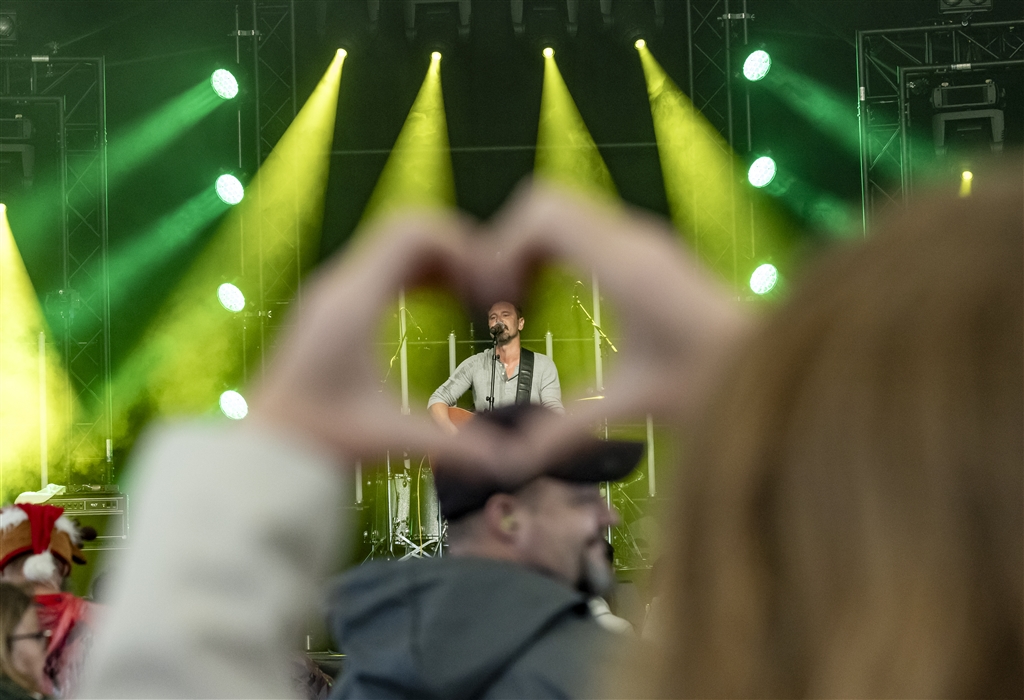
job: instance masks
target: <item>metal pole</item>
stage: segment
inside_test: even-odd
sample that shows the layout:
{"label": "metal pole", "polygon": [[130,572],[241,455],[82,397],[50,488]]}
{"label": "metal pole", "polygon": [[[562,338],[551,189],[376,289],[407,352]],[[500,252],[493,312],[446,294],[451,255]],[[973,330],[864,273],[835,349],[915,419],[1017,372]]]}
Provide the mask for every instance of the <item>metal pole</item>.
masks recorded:
{"label": "metal pole", "polygon": [[409,394],[408,361],[407,352],[407,323],[405,290],[402,287],[399,292],[399,317],[400,349],[399,353],[400,363],[401,405],[401,413],[404,415],[410,415]]}
{"label": "metal pole", "polygon": [[449,352],[449,364],[450,376],[454,375],[457,365],[456,342],[456,336],[453,330],[448,336]]}
{"label": "metal pole", "polygon": [[362,466],[361,461],[357,460],[355,464],[355,504],[362,504],[363,500]]}
{"label": "metal pole", "polygon": [[45,488],[48,483],[48,452],[46,382],[46,361],[45,334],[41,331],[38,335],[38,360],[39,382],[39,393],[40,445],[40,462],[41,488]]}
{"label": "metal pole", "polygon": [[99,111],[101,200],[99,209],[101,241],[101,270],[103,290],[103,373],[105,381],[103,400],[106,416],[105,426],[106,430],[104,475],[106,484],[113,483],[112,462],[113,411],[113,384],[111,380],[112,368],[111,356],[110,297],[108,259],[108,178],[105,87],[105,59],[101,56],[97,63],[99,100]]}
{"label": "metal pole", "polygon": [[867,67],[863,32],[858,32],[856,46],[858,73],[858,113],[861,169],[862,209],[862,235],[867,236],[869,225],[869,210],[870,188],[869,172],[870,166],[869,142],[867,130],[867,105],[866,100],[868,87],[867,82]]}
{"label": "metal pole", "polygon": [[652,415],[648,414],[646,419],[647,427],[647,455],[648,477],[648,495],[653,498],[656,494],[656,483],[655,460],[654,424]]}
{"label": "metal pole", "polygon": [[600,332],[601,322],[599,281],[595,272],[592,277],[593,316],[594,326],[593,332],[595,359],[595,390],[598,394],[602,393],[604,389],[603,380],[603,362],[601,345],[602,341]]}
{"label": "metal pole", "polygon": [[547,331],[545,335],[545,344],[546,354],[548,358],[553,360],[553,336],[551,332]]}
{"label": "metal pole", "polygon": [[387,497],[387,533],[388,549],[389,553],[393,554],[394,548],[394,519],[392,499],[393,499],[392,484],[393,479],[390,461],[390,452],[386,452],[386,475]]}
{"label": "metal pole", "polygon": [[910,147],[907,130],[909,104],[906,98],[906,76],[902,67],[897,67],[899,93],[898,98],[898,105],[900,125],[900,161],[902,200],[904,205],[908,204],[911,186],[910,177]]}

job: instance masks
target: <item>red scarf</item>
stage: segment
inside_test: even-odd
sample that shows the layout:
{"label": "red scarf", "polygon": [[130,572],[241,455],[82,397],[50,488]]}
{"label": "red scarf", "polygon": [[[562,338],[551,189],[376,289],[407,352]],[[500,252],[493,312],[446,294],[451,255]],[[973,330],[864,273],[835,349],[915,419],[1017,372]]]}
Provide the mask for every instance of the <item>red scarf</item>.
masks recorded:
{"label": "red scarf", "polygon": [[38,605],[37,612],[40,624],[43,628],[52,631],[47,651],[48,657],[61,648],[72,630],[80,621],[89,622],[91,617],[90,603],[72,594],[63,592],[50,594],[36,594],[35,599]]}

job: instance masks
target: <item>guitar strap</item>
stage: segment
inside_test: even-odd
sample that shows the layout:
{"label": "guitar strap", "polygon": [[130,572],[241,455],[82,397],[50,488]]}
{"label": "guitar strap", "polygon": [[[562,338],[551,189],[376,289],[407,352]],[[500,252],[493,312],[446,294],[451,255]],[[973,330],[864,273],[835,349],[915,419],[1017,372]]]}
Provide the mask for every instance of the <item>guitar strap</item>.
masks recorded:
{"label": "guitar strap", "polygon": [[515,404],[520,405],[529,404],[531,397],[535,355],[534,352],[521,347],[517,390],[516,395]]}

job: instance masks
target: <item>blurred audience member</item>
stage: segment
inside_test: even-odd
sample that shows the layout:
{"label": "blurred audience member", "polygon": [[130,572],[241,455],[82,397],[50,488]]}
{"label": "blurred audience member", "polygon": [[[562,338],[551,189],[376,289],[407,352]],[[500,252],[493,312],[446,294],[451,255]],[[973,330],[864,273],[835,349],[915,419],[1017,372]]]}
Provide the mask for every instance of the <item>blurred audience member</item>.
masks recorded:
{"label": "blurred audience member", "polygon": [[871,239],[827,259],[745,345],[714,400],[682,478],[675,525],[665,550],[668,569],[667,652],[654,693],[667,697],[1021,697],[1024,693],[1024,587],[1024,400],[1022,190],[1019,168],[1015,176],[977,189],[971,199],[935,198],[919,203],[878,229]]}
{"label": "blurred audience member", "polygon": [[40,627],[32,595],[16,585],[0,580],[0,662],[0,700],[30,700],[42,698],[51,686],[45,672],[47,642],[50,636],[49,631]]}
{"label": "blurred audience member", "polygon": [[63,590],[64,581],[70,574],[72,565],[87,563],[81,548],[82,541],[96,536],[94,530],[81,528],[63,514],[63,509],[52,505],[16,504],[0,509],[0,580],[24,585],[34,591],[39,622],[48,633],[46,672],[56,695],[67,698],[77,689],[83,663],[91,641],[93,609],[92,604]]}
{"label": "blurred audience member", "polygon": [[[475,478],[439,459],[435,465],[438,498],[449,527],[449,557],[366,564],[349,572],[337,586],[331,605],[332,628],[346,656],[343,674],[332,697],[343,698],[565,698],[594,696],[598,669],[610,660],[614,642],[587,607],[588,596],[603,594],[614,580],[607,562],[605,532],[618,520],[600,492],[599,482],[621,479],[636,466],[644,446],[639,443],[593,441],[525,484],[509,487],[497,481]],[[523,438],[518,427],[527,414],[558,418],[545,408],[523,406],[502,408],[475,418],[501,426],[509,443]]]}

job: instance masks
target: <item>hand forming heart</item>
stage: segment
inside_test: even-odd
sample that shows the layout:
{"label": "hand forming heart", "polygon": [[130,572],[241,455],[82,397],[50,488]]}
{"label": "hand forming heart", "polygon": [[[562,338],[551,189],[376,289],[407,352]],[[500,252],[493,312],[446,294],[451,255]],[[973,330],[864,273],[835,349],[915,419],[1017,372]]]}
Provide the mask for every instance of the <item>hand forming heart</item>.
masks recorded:
{"label": "hand forming heart", "polygon": [[[540,186],[525,186],[482,235],[470,236],[471,223],[457,217],[413,212],[389,220],[362,238],[361,243],[321,271],[309,287],[254,402],[252,418],[304,434],[349,458],[375,456],[390,448],[444,453],[463,463],[475,464],[512,483],[533,477],[545,464],[566,454],[601,418],[613,420],[651,413],[670,421],[685,418],[700,404],[727,352],[749,324],[728,295],[673,239],[660,222],[638,213],[590,202]],[[469,303],[520,298],[531,276],[545,263],[562,263],[594,271],[622,317],[621,360],[605,388],[606,401],[593,403],[560,421],[543,420],[527,427],[528,438],[511,447],[490,427],[477,425],[453,437],[442,432],[427,417],[401,416],[396,404],[381,392],[371,338],[386,305],[392,302],[399,287],[438,281]]]}

